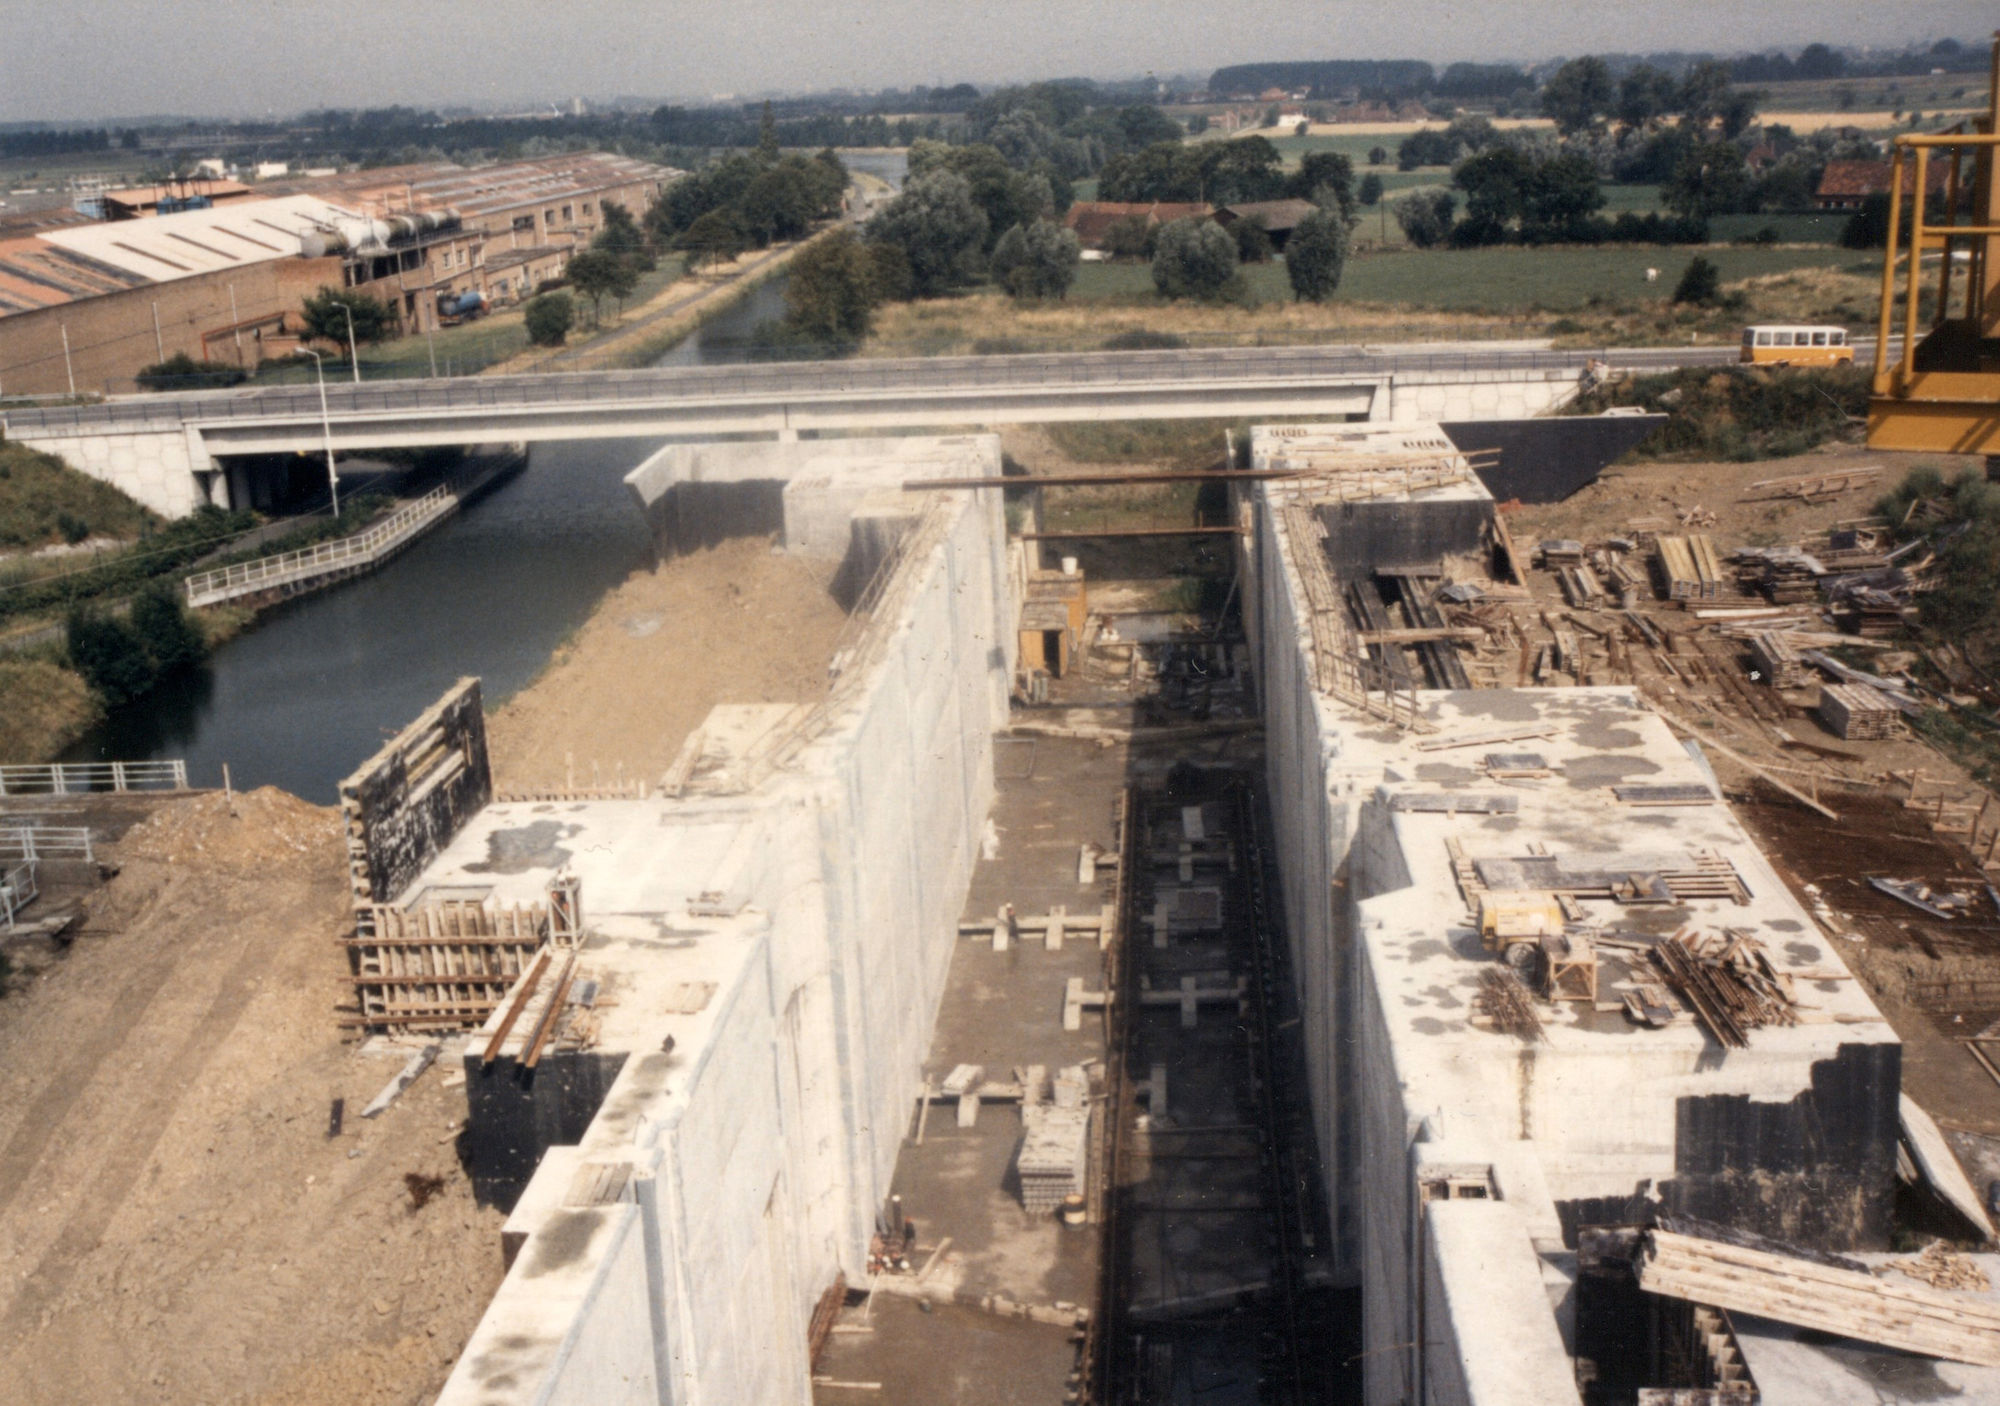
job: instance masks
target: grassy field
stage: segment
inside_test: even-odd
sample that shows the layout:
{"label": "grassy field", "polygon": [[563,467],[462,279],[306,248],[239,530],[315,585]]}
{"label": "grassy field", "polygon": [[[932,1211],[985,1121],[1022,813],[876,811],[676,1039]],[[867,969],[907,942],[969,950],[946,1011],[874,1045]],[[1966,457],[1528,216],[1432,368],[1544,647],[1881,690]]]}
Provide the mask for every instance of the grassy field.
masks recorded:
{"label": "grassy field", "polygon": [[[1716,263],[1725,282],[1805,268],[1854,267],[1873,276],[1880,267],[1865,255],[1837,249],[1753,248],[1677,248],[1619,246],[1546,248],[1505,247],[1458,251],[1437,250],[1385,252],[1355,259],[1346,270],[1337,299],[1342,302],[1395,303],[1417,308],[1488,313],[1569,311],[1596,300],[1619,301],[1665,300],[1696,252]],[[1159,304],[1148,266],[1142,263],[1083,264],[1071,294],[1071,302]],[[1272,262],[1243,270],[1254,295],[1263,302],[1289,301],[1291,295],[1283,266]],[[1647,268],[1659,270],[1656,283],[1644,279]]]}
{"label": "grassy field", "polygon": [[0,548],[34,548],[95,537],[134,538],[157,520],[155,515],[117,489],[68,468],[60,459],[17,444],[0,443]]}
{"label": "grassy field", "polygon": [[[1096,349],[1132,332],[1176,338],[1188,345],[1264,345],[1549,338],[1566,347],[1734,342],[1742,326],[1752,321],[1827,321],[1865,328],[1872,318],[1879,273],[1874,261],[1846,250],[1709,246],[1703,249],[1597,248],[1386,252],[1352,259],[1338,296],[1324,306],[1292,302],[1281,264],[1253,265],[1246,277],[1259,301],[1255,306],[1167,304],[1153,291],[1148,265],[1085,264],[1067,302],[1020,306],[989,290],[887,307],[879,312],[864,355],[931,355]],[[1671,304],[1674,283],[1697,251],[1719,264],[1725,287],[1742,302],[1697,309]],[[1648,266],[1660,270],[1654,283],[1644,280]]]}
{"label": "grassy field", "polygon": [[[1936,75],[1856,79],[1804,80],[1754,85],[1761,94],[1760,110],[1769,113],[1809,112],[1843,112],[1857,119],[1902,108],[1906,113],[1914,107],[1927,112],[1937,108],[1968,110],[1982,106],[1985,86],[1981,73],[1949,73]],[[1843,107],[1842,93],[1851,95],[1851,104]]]}
{"label": "grassy field", "polygon": [[[455,327],[440,328],[429,338],[417,335],[361,350],[360,361],[363,380],[429,376],[433,353],[439,375],[469,375],[518,355],[529,348],[522,308],[517,304]],[[655,271],[641,277],[639,287],[624,305],[630,313],[664,291],[681,276],[685,257],[672,253],[661,257]],[[312,365],[270,364],[255,379],[266,384],[307,383],[315,379]],[[615,306],[606,305],[605,330],[613,330],[619,325]],[[328,364],[328,375],[348,375],[344,359],[338,366]],[[587,325],[572,333],[572,343],[579,342],[592,331]],[[579,316],[588,319],[588,304],[577,298]]]}

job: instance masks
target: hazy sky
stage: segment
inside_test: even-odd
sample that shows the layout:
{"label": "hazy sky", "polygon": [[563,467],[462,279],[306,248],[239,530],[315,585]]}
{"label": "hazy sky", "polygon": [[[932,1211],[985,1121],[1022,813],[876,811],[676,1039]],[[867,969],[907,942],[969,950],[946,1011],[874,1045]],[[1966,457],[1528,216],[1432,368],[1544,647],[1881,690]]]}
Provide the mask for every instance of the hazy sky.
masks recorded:
{"label": "hazy sky", "polygon": [[66,120],[165,113],[210,115],[285,114],[316,106],[447,105],[626,94],[693,97],[789,90],[1184,72],[1251,60],[1380,57],[1499,61],[1608,50],[1731,50],[1828,42],[1901,48],[1907,41],[1989,34],[2000,12],[1991,1],[1727,0],[1484,0],[847,0],[653,0],[314,0],[0,0],[0,120]]}

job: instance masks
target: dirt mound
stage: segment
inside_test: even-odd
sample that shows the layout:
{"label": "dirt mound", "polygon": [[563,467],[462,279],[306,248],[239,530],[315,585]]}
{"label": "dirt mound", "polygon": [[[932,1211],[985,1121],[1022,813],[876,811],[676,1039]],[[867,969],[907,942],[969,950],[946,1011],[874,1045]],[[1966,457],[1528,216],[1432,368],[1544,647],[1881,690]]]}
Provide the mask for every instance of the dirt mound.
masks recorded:
{"label": "dirt mound", "polygon": [[166,864],[199,864],[208,869],[235,873],[260,872],[343,842],[339,811],[313,805],[271,786],[246,793],[201,795],[160,807],[151,817],[127,831],[116,847],[120,862],[151,861]]}

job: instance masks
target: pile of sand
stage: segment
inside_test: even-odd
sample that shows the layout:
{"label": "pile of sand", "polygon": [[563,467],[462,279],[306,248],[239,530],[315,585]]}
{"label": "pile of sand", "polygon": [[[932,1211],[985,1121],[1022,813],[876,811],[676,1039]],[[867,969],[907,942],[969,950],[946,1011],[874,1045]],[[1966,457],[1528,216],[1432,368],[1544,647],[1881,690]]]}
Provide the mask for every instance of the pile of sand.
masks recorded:
{"label": "pile of sand", "polygon": [[116,846],[119,862],[150,861],[166,864],[198,864],[208,869],[242,874],[261,872],[343,844],[341,819],[335,809],[315,806],[272,786],[248,792],[205,794],[160,807],[152,816],[127,831]]}

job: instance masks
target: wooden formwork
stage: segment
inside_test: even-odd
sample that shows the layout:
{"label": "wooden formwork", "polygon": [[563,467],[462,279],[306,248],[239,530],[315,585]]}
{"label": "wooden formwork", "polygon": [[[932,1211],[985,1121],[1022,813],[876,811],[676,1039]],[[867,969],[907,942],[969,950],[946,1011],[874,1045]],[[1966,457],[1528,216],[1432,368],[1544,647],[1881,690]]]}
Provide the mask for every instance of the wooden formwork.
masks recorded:
{"label": "wooden formwork", "polygon": [[492,909],[477,902],[451,901],[410,910],[377,903],[356,908],[356,935],[346,942],[362,1025],[384,1029],[413,1026],[475,1028],[496,1008],[548,937],[550,916],[542,904]]}

